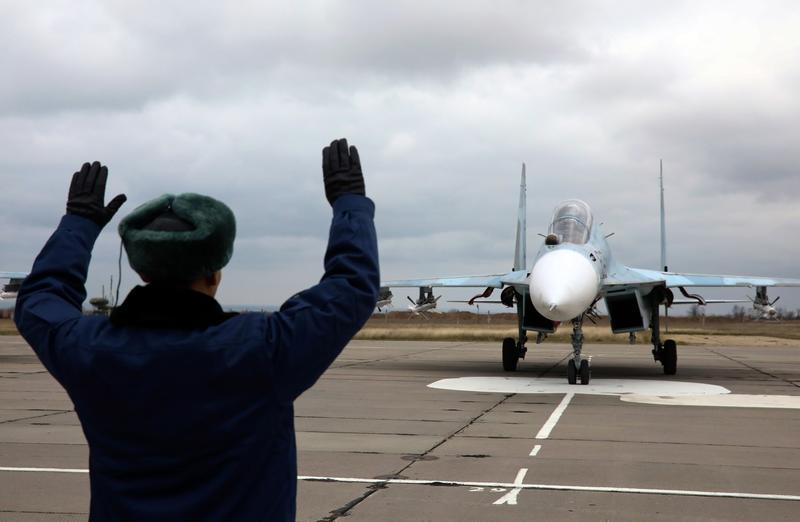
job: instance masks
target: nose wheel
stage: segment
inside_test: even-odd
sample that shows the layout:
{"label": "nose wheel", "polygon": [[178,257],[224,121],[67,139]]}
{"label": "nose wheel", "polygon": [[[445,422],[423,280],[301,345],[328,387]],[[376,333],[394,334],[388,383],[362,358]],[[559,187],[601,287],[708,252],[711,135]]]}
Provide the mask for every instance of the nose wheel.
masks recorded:
{"label": "nose wheel", "polygon": [[574,359],[569,359],[567,367],[567,377],[568,383],[573,385],[578,383],[579,379],[581,385],[588,385],[591,379],[591,368],[588,360],[584,359],[577,365]]}
{"label": "nose wheel", "polygon": [[573,332],[571,336],[573,352],[573,357],[568,361],[567,370],[567,378],[569,385],[577,384],[580,378],[580,385],[588,385],[591,379],[591,370],[589,360],[582,358],[581,354],[583,341],[582,324],[583,315],[573,321]]}
{"label": "nose wheel", "polygon": [[580,384],[585,385],[589,384],[591,377],[591,371],[589,361],[585,359],[583,359],[580,364],[579,372],[580,380]]}

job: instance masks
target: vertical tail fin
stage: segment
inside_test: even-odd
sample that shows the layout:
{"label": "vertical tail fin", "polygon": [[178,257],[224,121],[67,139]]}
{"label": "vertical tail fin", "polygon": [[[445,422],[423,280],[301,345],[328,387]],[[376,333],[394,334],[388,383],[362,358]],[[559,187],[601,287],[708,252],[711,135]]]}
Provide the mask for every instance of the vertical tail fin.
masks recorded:
{"label": "vertical tail fin", "polygon": [[516,233],[516,244],[513,270],[527,270],[526,251],[526,166],[523,162],[522,167],[519,203]]}
{"label": "vertical tail fin", "polygon": [[660,258],[661,270],[667,273],[668,269],[666,258],[666,242],[665,219],[664,189],[663,178],[663,160],[660,160],[660,178],[659,176],[660,184],[660,242],[661,256]]}

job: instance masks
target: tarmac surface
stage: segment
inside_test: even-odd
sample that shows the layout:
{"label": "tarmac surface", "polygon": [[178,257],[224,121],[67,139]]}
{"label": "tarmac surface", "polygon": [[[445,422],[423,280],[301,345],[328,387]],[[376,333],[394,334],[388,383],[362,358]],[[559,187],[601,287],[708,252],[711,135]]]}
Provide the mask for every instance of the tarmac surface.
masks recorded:
{"label": "tarmac surface", "polygon": [[[722,520],[800,520],[800,349],[784,347],[679,347],[678,375],[665,377],[645,345],[587,345],[584,354],[592,356],[593,376],[590,386],[566,385],[567,345],[533,345],[515,375],[501,371],[500,346],[493,343],[353,341],[319,382],[295,403],[299,454],[298,521],[385,521],[602,520],[701,521]],[[86,520],[89,500],[86,444],[68,396],[46,372],[20,337],[0,336],[0,521]]]}

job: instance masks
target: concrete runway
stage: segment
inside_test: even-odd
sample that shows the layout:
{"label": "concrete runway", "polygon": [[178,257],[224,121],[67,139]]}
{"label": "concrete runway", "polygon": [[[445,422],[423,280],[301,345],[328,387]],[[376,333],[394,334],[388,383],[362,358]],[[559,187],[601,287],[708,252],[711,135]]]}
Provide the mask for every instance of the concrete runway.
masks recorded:
{"label": "concrete runway", "polygon": [[[319,382],[295,403],[300,475],[297,520],[398,521],[449,520],[621,520],[705,521],[714,520],[799,520],[800,509],[800,352],[797,348],[679,347],[678,375],[665,377],[644,345],[588,345],[584,354],[593,356],[593,380],[589,387],[567,386],[565,376],[567,345],[533,345],[516,375],[501,372],[499,344],[490,343],[354,341]],[[68,398],[19,337],[0,337],[0,521],[85,520],[88,508],[87,447]],[[679,382],[722,387],[693,388],[707,395],[686,396]],[[479,391],[489,382],[513,387],[512,393]],[[443,380],[463,390],[432,388],[427,385]],[[465,377],[496,377],[502,380],[469,380]]]}

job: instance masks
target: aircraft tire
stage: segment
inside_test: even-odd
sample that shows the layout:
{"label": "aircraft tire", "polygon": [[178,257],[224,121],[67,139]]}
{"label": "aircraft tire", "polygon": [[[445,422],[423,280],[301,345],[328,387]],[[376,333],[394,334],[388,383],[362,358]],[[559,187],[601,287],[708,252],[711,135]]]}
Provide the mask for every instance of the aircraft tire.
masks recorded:
{"label": "aircraft tire", "polygon": [[661,360],[663,365],[663,370],[665,375],[675,375],[677,371],[677,346],[674,340],[669,339],[664,342],[663,351],[661,356]]}
{"label": "aircraft tire", "polygon": [[502,359],[504,371],[511,372],[516,371],[519,359],[519,352],[515,340],[511,336],[503,339],[502,350]]}
{"label": "aircraft tire", "polygon": [[577,383],[577,370],[576,365],[574,359],[569,359],[567,367],[567,379],[569,384],[573,385]]}
{"label": "aircraft tire", "polygon": [[584,358],[581,362],[579,371],[580,377],[580,385],[588,385],[590,381],[591,377],[591,371],[589,361]]}

